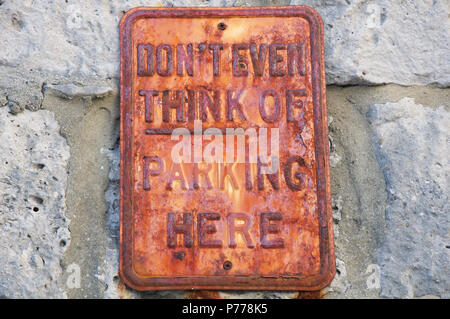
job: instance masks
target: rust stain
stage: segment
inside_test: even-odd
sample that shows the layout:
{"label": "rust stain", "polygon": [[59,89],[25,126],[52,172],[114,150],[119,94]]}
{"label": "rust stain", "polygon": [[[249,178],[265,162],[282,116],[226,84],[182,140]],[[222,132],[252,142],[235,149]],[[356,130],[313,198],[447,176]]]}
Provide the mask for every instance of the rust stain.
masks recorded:
{"label": "rust stain", "polygon": [[[221,299],[220,292],[215,290],[196,290],[192,291],[187,291],[185,296],[189,299]],[[324,293],[322,289],[317,291],[299,291],[295,297],[293,298],[298,299],[319,299],[323,298]]]}
{"label": "rust stain", "polygon": [[317,291],[300,291],[296,297],[296,299],[321,299],[323,295],[322,289]]}
{"label": "rust stain", "polygon": [[187,294],[187,298],[190,299],[221,299],[220,295],[218,291],[210,290],[195,290],[193,291],[188,291]]}
{"label": "rust stain", "polygon": [[[121,56],[121,197],[120,274],[127,286],[139,290],[196,289],[204,291],[190,292],[193,298],[218,297],[218,293],[210,290],[293,290],[316,291],[326,286],[334,276],[335,268],[331,208],[323,49],[323,26],[319,15],[312,9],[302,6],[259,8],[136,8],[126,13],[120,24]],[[239,134],[233,137],[231,147],[235,154],[232,162],[195,162],[195,148],[200,137],[200,154],[205,154],[223,133],[222,150],[227,161],[226,130],[240,128],[251,137],[243,137],[245,159],[238,162]],[[279,135],[279,159],[268,163],[259,158],[255,162],[248,157],[254,147],[261,148],[261,136],[266,131],[268,135],[268,144]],[[172,151],[179,141],[185,138],[192,153],[183,164],[173,160]],[[318,292],[299,293],[299,298],[321,296]],[[171,138],[173,131],[182,128],[186,130],[176,139]],[[276,169],[267,173],[269,166]],[[220,152],[217,146],[212,154]]]}

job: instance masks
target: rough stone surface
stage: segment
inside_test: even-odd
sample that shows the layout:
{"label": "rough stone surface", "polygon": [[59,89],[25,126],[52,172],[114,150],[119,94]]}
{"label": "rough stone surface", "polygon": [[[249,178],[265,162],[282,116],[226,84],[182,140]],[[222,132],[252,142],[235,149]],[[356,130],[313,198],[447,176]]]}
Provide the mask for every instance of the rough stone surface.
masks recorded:
{"label": "rough stone surface", "polygon": [[113,88],[109,86],[87,85],[89,86],[78,85],[71,83],[66,84],[50,84],[45,86],[43,90],[48,90],[57,96],[67,99],[71,99],[79,97],[99,98],[107,96],[113,92]]}
{"label": "rough stone surface", "polygon": [[1,63],[1,51],[0,54],[0,106],[7,106],[11,114],[16,114],[21,112],[25,109],[35,111],[41,108],[42,98],[43,98],[42,89],[43,82],[38,75],[25,72],[16,68],[7,67]]}
{"label": "rough stone surface", "polygon": [[61,298],[66,296],[61,283],[62,269],[60,265],[63,255],[70,242],[69,222],[66,217],[65,192],[67,181],[67,164],[70,154],[66,141],[59,133],[59,126],[51,112],[47,111],[32,112],[28,111],[16,116],[9,114],[7,108],[3,107],[0,110],[0,143],[2,151],[0,157],[0,297],[15,298]]}
{"label": "rough stone surface", "polygon": [[386,180],[388,196],[388,204],[386,208],[386,238],[377,253],[377,261],[381,268],[381,296],[398,298],[431,296],[450,297],[449,236],[449,221],[450,203],[449,199],[450,181],[450,113],[442,107],[434,110],[415,103],[414,99],[405,98],[397,102],[373,105],[370,109],[368,115],[374,130],[373,142],[377,158],[383,171]]}
{"label": "rough stone surface", "polygon": [[402,1],[380,0],[375,1],[365,0],[294,0],[290,3],[308,5],[316,9],[321,15],[324,21],[325,33],[326,75],[328,84],[372,84],[395,83],[406,85],[419,85],[436,84],[447,87],[450,83],[450,35],[449,31],[450,25],[448,17],[450,8],[447,0],[412,0]]}
{"label": "rough stone surface", "polygon": [[[317,9],[325,21],[327,80],[329,84],[392,83],[411,85],[436,84],[447,87],[450,82],[450,60],[448,52],[450,47],[449,22],[449,6],[446,0],[397,1],[383,0],[376,1],[360,0],[292,0],[290,4],[305,4]],[[119,49],[118,24],[122,15],[131,8],[138,6],[227,6],[278,5],[289,4],[290,1],[141,1],[137,0],[121,1],[53,1],[37,2],[29,0],[19,1],[5,0],[0,7],[2,15],[0,26],[4,31],[0,35],[0,42],[3,48],[0,54],[0,66],[5,69],[19,68],[28,73],[43,73],[67,77],[119,78]]]}
{"label": "rough stone surface", "polygon": [[120,19],[125,12],[132,8],[139,6],[172,6],[176,5],[189,6],[209,5],[213,6],[232,5],[229,1],[142,1],[138,0],[116,1],[108,1],[104,0],[92,2],[87,0],[77,1],[37,1],[27,0],[19,1],[5,0],[0,7],[1,14],[0,26],[3,31],[0,35],[0,42],[3,48],[0,54],[0,67],[7,69],[19,68],[31,73],[43,73],[67,77],[96,77],[105,79],[119,77],[119,36],[118,27]]}
{"label": "rough stone surface", "polygon": [[[72,242],[63,258],[64,281],[68,281],[70,274],[67,267],[73,264],[78,265],[80,269],[80,288],[67,289],[68,297],[73,298],[102,297],[108,288],[104,278],[105,263],[115,257],[108,251],[109,236],[107,222],[107,205],[105,201],[105,192],[108,186],[109,161],[104,150],[113,149],[118,137],[118,114],[119,110],[117,94],[113,93],[98,99],[94,96],[72,96],[68,98],[53,90],[44,90],[44,96],[42,107],[55,113],[55,117],[61,126],[61,134],[66,137],[71,149],[71,157],[69,161],[69,175],[66,200],[67,208],[67,214],[71,221],[71,232]],[[98,86],[102,87],[109,86],[106,82]],[[114,268],[114,263],[105,266]]]}
{"label": "rough stone surface", "polygon": [[[388,252],[382,248],[390,241],[392,245],[406,245],[402,237],[388,236],[389,232],[398,227],[389,223],[386,207],[389,202],[388,186],[390,182],[385,175],[385,165],[380,165],[377,150],[378,141],[374,141],[374,128],[369,123],[370,107],[374,104],[387,104],[384,114],[389,114],[390,101],[398,101],[407,96],[413,97],[417,103],[425,105],[430,112],[442,105],[449,106],[450,93],[448,89],[441,89],[421,87],[401,87],[393,85],[375,87],[356,86],[343,88],[331,86],[327,88],[328,116],[332,118],[329,128],[331,144],[331,157],[338,155],[341,159],[331,169],[331,183],[333,202],[333,212],[337,265],[337,274],[330,286],[324,290],[324,298],[362,298],[395,297],[395,294],[385,288],[389,286],[388,273],[400,277],[399,267],[384,267],[380,257],[380,251]],[[412,176],[421,168],[415,166],[415,159],[412,155],[407,158],[395,158],[396,165],[405,165],[405,172]],[[414,138],[413,132],[404,133],[398,132],[384,141],[399,144]],[[414,145],[418,151],[427,145],[429,138],[433,144],[434,138],[422,136]],[[440,154],[436,160],[442,156],[448,157],[448,146],[441,145],[441,151],[447,155]],[[404,270],[414,273],[414,265],[403,264]],[[442,273],[449,269],[449,260],[442,262]],[[408,180],[398,180],[398,187],[412,183]],[[448,284],[441,283],[437,284],[444,291],[449,289]],[[392,113],[401,118],[398,108],[394,108]],[[414,245],[418,252],[427,250],[418,245]],[[448,230],[448,220],[441,224]],[[441,214],[448,214],[448,210],[442,209]],[[428,226],[419,224],[423,231]],[[414,196],[411,191],[404,196]],[[430,225],[429,231],[434,232],[433,226]],[[391,287],[396,287],[398,283],[393,282]],[[425,296],[416,293],[414,297]],[[440,132],[436,131],[435,137],[439,136]],[[432,152],[429,161],[434,156]],[[430,198],[435,195],[429,194]]]}
{"label": "rough stone surface", "polygon": [[[64,1],[0,0],[0,44],[0,143],[3,153],[0,158],[0,230],[10,235],[0,237],[0,297],[139,298],[299,298],[309,296],[292,292],[194,292],[172,291],[141,293],[126,288],[118,277],[119,157],[119,45],[118,22],[126,11],[135,6],[238,6],[295,4],[299,1],[278,0],[122,1]],[[322,298],[449,297],[448,222],[448,157],[448,113],[450,97],[449,82],[449,64],[448,3],[443,0],[402,1],[324,0],[306,0],[301,2],[317,9],[324,19],[327,82],[327,98],[329,122],[332,203],[336,251],[337,274],[330,286],[320,292]],[[80,287],[69,287],[68,284],[72,264],[80,268]],[[38,213],[26,207],[39,208]],[[409,96],[415,101],[401,99]]]}
{"label": "rough stone surface", "polygon": [[118,272],[119,266],[119,244],[120,210],[119,201],[120,203],[120,149],[118,145],[112,150],[103,150],[110,161],[109,184],[105,194],[105,198],[108,205],[107,218],[106,216],[107,224],[108,238],[106,260],[100,271],[103,280],[106,286],[104,297],[107,298],[134,297],[138,297],[138,294],[131,291],[127,292],[125,288],[121,289],[119,282],[119,276]]}

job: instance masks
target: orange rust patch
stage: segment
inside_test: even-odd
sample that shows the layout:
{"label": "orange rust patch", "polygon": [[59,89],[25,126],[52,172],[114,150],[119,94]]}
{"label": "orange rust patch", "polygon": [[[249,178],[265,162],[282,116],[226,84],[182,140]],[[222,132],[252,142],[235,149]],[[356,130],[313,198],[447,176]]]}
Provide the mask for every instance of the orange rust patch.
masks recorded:
{"label": "orange rust patch", "polygon": [[187,295],[189,299],[220,299],[220,296],[218,291],[208,290],[194,290],[196,291],[191,291],[187,292]]}
{"label": "orange rust patch", "polygon": [[[319,15],[308,7],[294,6],[262,8],[136,8],[126,14],[120,24],[121,46],[121,194],[120,269],[121,277],[128,286],[140,290],[185,289],[318,290],[330,283],[335,271],[329,178],[328,138],[326,114],[323,50],[323,27]],[[224,160],[228,160],[227,136],[221,137],[231,129],[240,128],[250,136],[254,129],[256,140],[244,136],[244,153],[256,146],[261,151],[262,131],[277,139],[279,155],[267,163],[258,157],[256,161],[246,158],[239,163],[239,134],[233,136],[231,147],[235,155],[230,163],[195,161],[197,149],[203,157],[217,140],[224,146],[222,150],[216,145],[210,155],[225,154]],[[185,136],[190,150],[189,160],[179,164],[173,159],[173,150]],[[171,138],[176,129],[185,129],[183,135]]]}
{"label": "orange rust patch", "polygon": [[296,299],[321,299],[323,295],[322,290],[317,290],[319,291],[300,291],[297,296]]}

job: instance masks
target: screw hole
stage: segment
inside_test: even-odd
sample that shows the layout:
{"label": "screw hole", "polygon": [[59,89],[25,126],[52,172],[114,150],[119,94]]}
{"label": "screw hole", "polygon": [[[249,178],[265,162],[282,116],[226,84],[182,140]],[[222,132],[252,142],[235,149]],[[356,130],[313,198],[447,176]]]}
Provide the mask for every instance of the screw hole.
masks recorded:
{"label": "screw hole", "polygon": [[230,270],[232,267],[232,263],[229,261],[225,261],[223,265],[223,268],[226,270]]}
{"label": "screw hole", "polygon": [[219,30],[224,30],[228,27],[227,26],[225,23],[221,22],[220,22],[217,27],[218,27]]}

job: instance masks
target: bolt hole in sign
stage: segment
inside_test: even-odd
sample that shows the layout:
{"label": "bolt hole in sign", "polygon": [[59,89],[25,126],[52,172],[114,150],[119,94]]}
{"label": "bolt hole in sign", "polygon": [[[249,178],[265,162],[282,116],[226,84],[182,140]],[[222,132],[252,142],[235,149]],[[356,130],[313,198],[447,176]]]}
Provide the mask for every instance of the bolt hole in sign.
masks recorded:
{"label": "bolt hole in sign", "polygon": [[312,9],[302,6],[252,8],[135,8],[126,13],[120,24],[121,66],[121,184],[120,273],[123,280],[129,287],[139,290],[185,289],[295,290],[318,290],[329,284],[335,273],[335,266],[330,194],[328,141],[325,94],[323,36],[323,26],[320,16]]}

